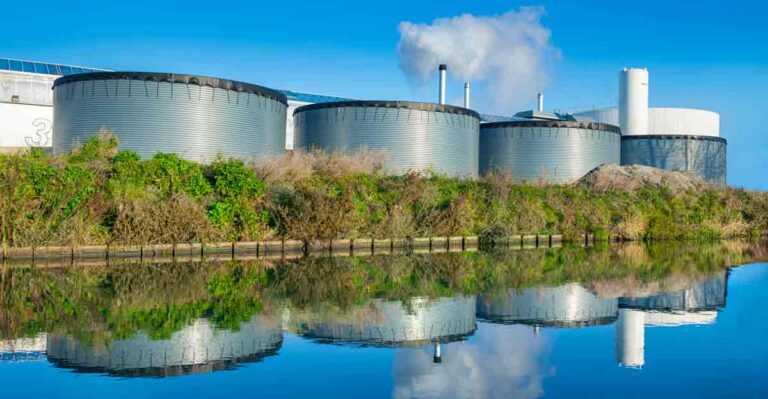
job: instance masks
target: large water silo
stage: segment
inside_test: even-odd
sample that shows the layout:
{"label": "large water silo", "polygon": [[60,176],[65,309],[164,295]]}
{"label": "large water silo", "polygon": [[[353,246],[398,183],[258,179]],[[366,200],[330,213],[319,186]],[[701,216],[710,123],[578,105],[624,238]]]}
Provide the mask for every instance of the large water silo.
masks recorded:
{"label": "large water silo", "polygon": [[481,175],[496,170],[512,173],[518,180],[532,181],[541,179],[554,183],[564,183],[579,179],[596,167],[603,164],[620,164],[621,139],[620,129],[616,126],[597,123],[556,120],[524,120],[486,123],[480,125],[480,149],[479,158]]}
{"label": "large water silo", "polygon": [[220,153],[225,156],[249,159],[258,159],[283,153],[285,148],[286,96],[274,90],[251,84],[216,78],[166,73],[124,72],[100,72],[65,76],[54,81],[54,128],[53,147],[56,154],[66,153],[76,148],[104,127],[119,137],[120,148],[133,150],[145,157],[152,157],[156,152],[175,153],[191,161],[210,162]]}
{"label": "large water silo", "polygon": [[412,171],[430,170],[453,176],[477,176],[478,170],[479,113],[469,109],[439,104],[396,101],[345,101],[309,105],[298,108],[294,114],[295,148],[307,150],[318,148],[330,151],[353,152],[362,149],[385,152],[387,156],[387,172],[396,174]]}

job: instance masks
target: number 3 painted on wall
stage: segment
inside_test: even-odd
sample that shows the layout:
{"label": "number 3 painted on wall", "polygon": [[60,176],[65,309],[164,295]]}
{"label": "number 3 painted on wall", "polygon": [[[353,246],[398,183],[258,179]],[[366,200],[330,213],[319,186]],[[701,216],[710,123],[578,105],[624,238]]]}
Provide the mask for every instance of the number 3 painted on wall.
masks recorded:
{"label": "number 3 painted on wall", "polygon": [[51,137],[52,125],[51,121],[45,118],[37,118],[33,120],[32,124],[36,129],[34,136],[26,136],[25,141],[28,146],[35,147],[43,147],[51,145]]}

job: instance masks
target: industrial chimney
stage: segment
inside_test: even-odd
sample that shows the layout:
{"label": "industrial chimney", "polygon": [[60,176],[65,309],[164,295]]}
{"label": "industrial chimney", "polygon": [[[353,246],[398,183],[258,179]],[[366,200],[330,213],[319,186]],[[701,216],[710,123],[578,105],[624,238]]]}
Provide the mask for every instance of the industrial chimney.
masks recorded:
{"label": "industrial chimney", "polygon": [[537,99],[538,101],[537,111],[539,112],[543,112],[544,108],[544,104],[543,93],[538,93]]}
{"label": "industrial chimney", "polygon": [[648,134],[649,94],[649,76],[647,68],[625,68],[620,72],[619,79],[619,124],[623,135],[641,135]]}
{"label": "industrial chimney", "polygon": [[446,86],[446,76],[447,66],[444,64],[440,64],[439,67],[439,104],[445,104]]}
{"label": "industrial chimney", "polygon": [[470,109],[470,82],[465,82],[464,89],[464,108]]}

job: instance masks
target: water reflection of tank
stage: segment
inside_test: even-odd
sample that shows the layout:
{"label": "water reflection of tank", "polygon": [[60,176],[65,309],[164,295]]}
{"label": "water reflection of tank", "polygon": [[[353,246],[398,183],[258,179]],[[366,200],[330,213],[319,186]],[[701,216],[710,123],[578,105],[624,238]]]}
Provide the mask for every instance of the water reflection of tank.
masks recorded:
{"label": "water reflection of tank", "polygon": [[89,346],[70,336],[59,334],[50,334],[47,341],[48,359],[58,367],[71,368],[79,371],[103,373],[125,376],[167,376],[202,373],[233,368],[239,363],[260,361],[264,357],[276,354],[282,343],[282,331],[280,323],[269,317],[255,316],[248,322],[242,323],[238,331],[218,330],[207,320],[199,320],[172,334],[171,339],[153,340],[143,333],[139,333],[131,338],[114,341],[105,347]]}
{"label": "water reflection of tank", "polygon": [[494,323],[513,324],[526,324],[536,326],[571,327],[579,327],[612,323],[617,318],[617,300],[613,298],[600,298],[578,284],[573,283],[555,287],[539,287],[529,288],[522,291],[511,290],[500,296],[490,295],[481,297],[478,301],[477,308],[477,317]]}
{"label": "water reflection of tank", "polygon": [[670,311],[690,311],[713,310],[724,307],[726,303],[726,299],[728,272],[723,270],[722,272],[714,274],[690,288],[678,291],[662,292],[651,296],[639,298],[627,297],[619,298],[619,306],[625,308],[647,310]]}
{"label": "water reflection of tank", "polygon": [[728,271],[723,271],[712,275],[690,288],[678,291],[666,292],[661,292],[645,298],[619,298],[620,307],[615,336],[615,353],[617,362],[621,367],[640,368],[645,364],[644,352],[645,346],[645,326],[665,327],[689,325],[703,325],[712,324],[716,321],[717,310],[725,306],[727,290]]}
{"label": "water reflection of tank", "polygon": [[[428,343],[450,342],[464,339],[476,331],[475,306],[475,296],[457,296],[455,297],[433,299],[425,298],[413,298],[407,302],[376,300],[348,312],[320,316],[304,317],[298,316],[294,322],[295,327],[300,335],[322,342],[379,346],[418,346]],[[441,356],[439,346],[435,346],[434,361],[439,362]]]}
{"label": "water reflection of tank", "polygon": [[44,360],[46,357],[46,334],[40,334],[33,337],[0,340],[0,362],[7,362],[30,361]]}

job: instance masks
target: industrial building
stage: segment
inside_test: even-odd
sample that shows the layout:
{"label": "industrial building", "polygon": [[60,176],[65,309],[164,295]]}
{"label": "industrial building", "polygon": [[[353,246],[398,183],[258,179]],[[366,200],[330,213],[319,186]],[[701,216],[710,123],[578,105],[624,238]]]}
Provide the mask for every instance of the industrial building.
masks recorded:
{"label": "industrial building", "polygon": [[296,148],[306,150],[320,148],[329,151],[343,151],[352,152],[362,149],[386,152],[386,167],[388,172],[398,174],[410,171],[423,171],[429,169],[452,176],[473,177],[478,175],[478,138],[480,117],[477,112],[464,108],[441,104],[394,101],[351,101],[307,105],[297,109],[294,113]]}
{"label": "industrial building", "polygon": [[55,79],[59,77],[79,73],[96,72],[96,69],[57,64],[34,62],[14,59],[0,58],[0,152],[14,152],[32,147],[41,147],[50,151],[52,144],[53,99],[51,88]]}
{"label": "industrial building", "polygon": [[285,149],[285,125],[287,100],[284,95],[274,90],[251,84],[215,78],[177,74],[134,72],[99,72],[64,76],[54,81],[54,154],[70,152],[104,127],[119,137],[120,149],[130,149],[147,158],[158,152],[175,153],[187,159],[200,162],[211,162],[219,154],[231,157],[258,159],[282,154]]}
{"label": "industrial building", "polygon": [[120,72],[10,59],[0,59],[0,151],[5,152],[41,147],[58,154],[68,152],[105,127],[117,135],[122,148],[134,150],[146,158],[159,151],[174,153],[193,161],[208,162],[219,155],[257,160],[290,150],[318,149],[353,152],[362,148],[386,153],[386,172],[398,174],[410,171],[429,171],[460,177],[471,177],[496,171],[508,173],[521,181],[573,182],[601,164],[643,165],[695,173],[711,183],[725,185],[727,173],[726,140],[720,137],[720,118],[717,113],[694,109],[649,107],[649,77],[647,69],[627,68],[619,73],[619,106],[566,114],[544,112],[542,96],[537,109],[508,116],[484,115],[470,109],[470,83],[464,83],[464,107],[446,105],[446,65],[440,65],[438,103],[395,101],[359,101],[346,98],[277,90],[230,80],[179,74]]}
{"label": "industrial building", "polygon": [[726,185],[727,175],[727,141],[720,137],[720,118],[717,113],[705,110],[676,108],[649,108],[649,75],[647,69],[633,68],[626,68],[619,73],[619,108],[605,108],[574,113],[574,117],[581,121],[592,121],[620,126],[622,134],[621,147],[621,165],[639,164],[669,170],[693,172],[707,181],[719,185]]}

